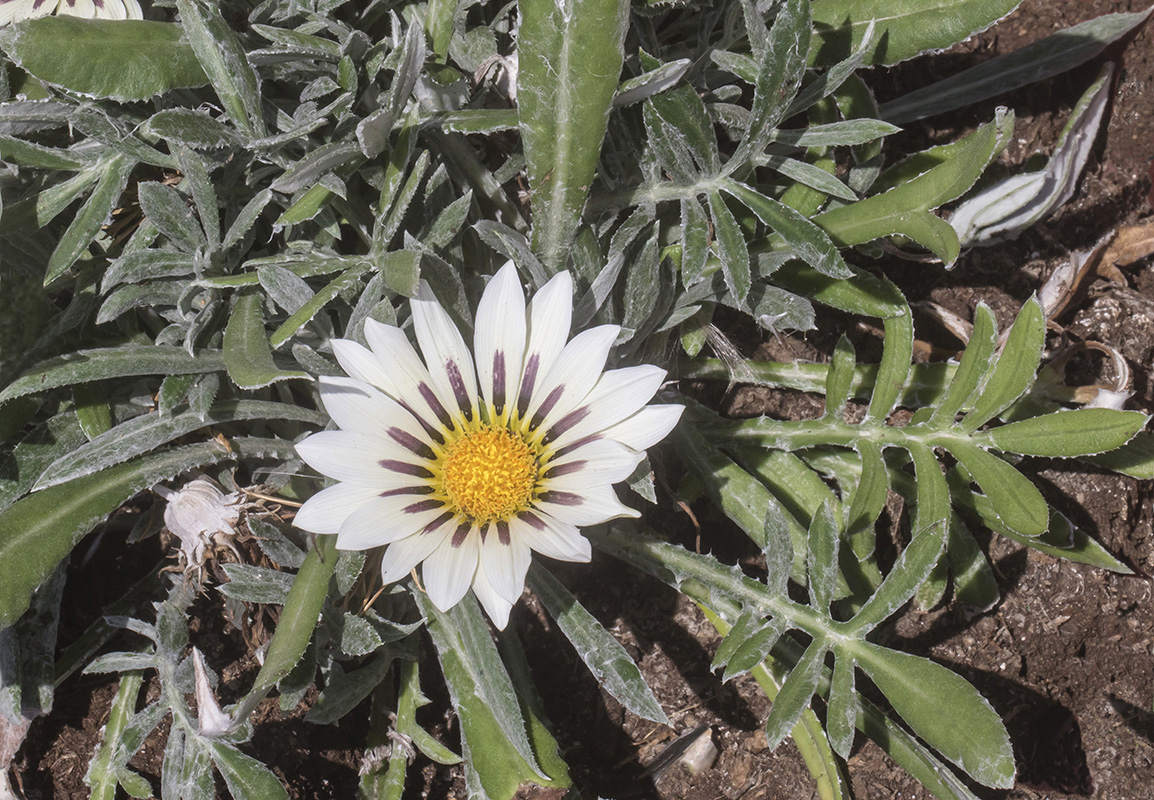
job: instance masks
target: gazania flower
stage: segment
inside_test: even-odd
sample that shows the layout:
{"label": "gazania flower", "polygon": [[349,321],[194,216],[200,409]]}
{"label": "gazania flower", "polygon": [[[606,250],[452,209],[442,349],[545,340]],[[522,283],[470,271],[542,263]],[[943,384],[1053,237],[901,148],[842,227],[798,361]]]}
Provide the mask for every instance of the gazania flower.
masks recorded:
{"label": "gazania flower", "polygon": [[566,272],[556,276],[537,293],[528,307],[511,261],[489,282],[477,311],[472,355],[458,329],[424,282],[410,307],[423,362],[400,329],[368,320],[364,331],[372,351],[348,340],[333,340],[333,350],[349,378],[320,378],[321,401],[341,430],[316,433],[296,445],[304,461],[338,482],[305,502],[294,523],[306,531],[337,535],[337,548],[357,551],[387,545],[381,567],[385,584],[401,579],[420,564],[425,589],[435,606],[447,611],[471,588],[495,624],[502,629],[521,594],[532,551],[564,561],[588,561],[592,550],[578,528],[638,513],[620,502],[611,486],[629,476],[649,448],[673,429],[684,407],[647,404],[663,382],[665,371],[649,365],[602,371],[620,328],[610,325],[587,329],[568,341],[572,309],[572,279]]}
{"label": "gazania flower", "polygon": [[56,14],[90,18],[125,19],[142,19],[142,12],[137,0],[0,0],[0,26],[14,22]]}

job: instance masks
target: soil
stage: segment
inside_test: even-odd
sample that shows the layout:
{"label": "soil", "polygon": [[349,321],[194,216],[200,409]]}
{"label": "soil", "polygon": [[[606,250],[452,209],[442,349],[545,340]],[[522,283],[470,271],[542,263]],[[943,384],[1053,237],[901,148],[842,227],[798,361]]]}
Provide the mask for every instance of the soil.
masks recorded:
{"label": "soil", "polygon": [[[982,537],[998,576],[1003,598],[991,611],[969,617],[950,603],[927,611],[909,609],[886,629],[887,645],[934,658],[968,678],[1007,722],[1019,765],[1018,786],[1006,792],[974,788],[978,797],[1000,800],[1142,800],[1154,797],[1154,609],[1148,575],[1154,573],[1154,486],[1075,463],[1032,459],[1024,463],[1053,505],[1135,570],[1130,577],[1059,561],[993,535]],[[578,786],[588,798],[803,800],[819,795],[792,741],[770,752],[761,728],[770,704],[749,676],[725,684],[708,667],[719,638],[692,602],[598,554],[591,565],[565,565],[555,571],[631,652],[673,723],[671,728],[635,718],[602,692],[531,597],[513,615],[545,706]],[[1150,215],[1150,161],[1154,151],[1154,33],[1147,27],[1115,57],[1122,61],[1109,122],[1071,203],[1012,243],[965,253],[954,270],[890,259],[861,264],[885,272],[915,301],[931,300],[969,320],[979,299],[993,306],[1002,327],[1070,252],[1089,249],[1106,233]],[[354,713],[338,726],[314,726],[303,721],[311,696],[285,714],[270,699],[257,711],[254,739],[245,748],[273,768],[295,798],[354,797],[364,738],[364,714]],[[101,733],[116,685],[114,676],[72,676],[58,689],[53,714],[35,722],[14,766],[19,785],[29,800],[87,797],[83,774]],[[1110,344],[1126,357],[1134,394],[1126,407],[1154,411],[1154,270],[1146,259],[1124,269],[1125,285],[1097,280],[1063,319],[1066,337]],[[895,145],[907,153],[949,140],[990,117],[995,103],[1015,108],[1019,126],[999,165],[1009,170],[1052,147],[1072,105],[1098,72],[1095,63],[964,112],[909,125]],[[997,26],[944,54],[870,76],[880,102],[1082,21],[1107,13],[1142,10],[1139,2],[1030,0]],[[143,574],[149,559],[106,547],[95,550],[96,565],[75,563],[65,611],[63,642],[87,625],[106,599],[106,574]],[[214,614],[205,614],[192,639],[222,674],[222,692],[230,702],[250,684],[258,666],[240,632]],[[846,769],[856,800],[921,800],[930,794],[860,735]],[[821,412],[819,397],[739,387],[729,393],[701,390],[730,414],[805,417]],[[678,765],[654,780],[645,769],[676,736],[706,725],[719,754],[712,766],[695,775]],[[731,334],[750,356],[776,359],[821,358],[833,340],[820,329],[805,337],[760,338],[737,325]],[[419,762],[405,797],[465,797],[460,771]],[[701,547],[735,561],[750,556],[724,518],[707,509],[698,509]],[[425,686],[435,702],[422,710],[422,723],[454,747],[457,735],[443,686]],[[131,764],[157,787],[167,729],[161,726]],[[690,548],[699,536],[684,514],[669,511],[669,529]],[[871,333],[855,330],[859,354],[869,354]],[[1093,374],[1100,364],[1089,359],[1071,368]],[[922,323],[918,334],[950,343]],[[524,797],[554,797],[557,793],[527,792]]]}

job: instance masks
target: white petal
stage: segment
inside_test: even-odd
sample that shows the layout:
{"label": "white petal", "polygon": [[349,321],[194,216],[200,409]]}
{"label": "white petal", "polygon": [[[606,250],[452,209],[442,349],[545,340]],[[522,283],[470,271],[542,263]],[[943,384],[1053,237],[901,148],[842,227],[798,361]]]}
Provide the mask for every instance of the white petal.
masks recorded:
{"label": "white petal", "polygon": [[508,620],[513,604],[506,600],[494,591],[482,572],[479,570],[473,581],[472,587],[475,595],[493,623],[499,630],[503,630],[507,626]]}
{"label": "white petal", "polygon": [[588,539],[581,535],[576,526],[551,517],[547,514],[529,512],[526,519],[516,518],[510,520],[511,535],[543,555],[555,559],[573,562],[588,562],[591,557],[591,545]]}
{"label": "white petal", "polygon": [[370,502],[362,505],[349,515],[338,531],[337,548],[344,550],[364,550],[388,544],[413,536],[427,535],[446,521],[447,512],[444,506],[424,495],[403,494],[384,497],[379,496]]}
{"label": "white petal", "polygon": [[583,489],[580,493],[563,493],[555,492],[543,495],[534,505],[546,513],[560,520],[568,522],[579,527],[597,524],[621,517],[640,517],[639,512],[621,503],[610,486],[596,486]]}
{"label": "white petal", "polygon": [[473,359],[456,325],[436,299],[427,283],[422,282],[417,298],[410,300],[414,328],[432,383],[432,387],[448,412],[455,417],[460,413],[473,420],[477,413],[477,388]]}
{"label": "white petal", "polygon": [[677,424],[684,410],[684,406],[673,404],[666,405],[653,405],[643,408],[631,417],[601,432],[602,437],[617,441],[633,449],[641,451],[649,449],[667,436]]}
{"label": "white petal", "polygon": [[478,566],[480,539],[479,531],[475,526],[461,537],[457,530],[436,550],[427,557],[422,566],[422,577],[430,599],[440,611],[447,611],[463,598],[471,585]]}
{"label": "white petal", "polygon": [[550,461],[543,474],[542,488],[546,490],[579,491],[587,487],[599,485],[607,486],[624,480],[629,477],[644,457],[644,453],[635,451],[615,441],[599,439],[580,446],[554,461]]}
{"label": "white petal", "polygon": [[435,393],[429,373],[403,331],[398,328],[367,319],[365,325],[365,336],[371,347],[374,355],[381,363],[383,372],[377,376],[382,382],[389,381],[388,385],[379,386],[386,394],[404,403],[428,422],[444,425],[453,406],[444,404]]}
{"label": "white petal", "polygon": [[523,592],[526,573],[531,560],[531,553],[529,545],[510,535],[505,543],[501,542],[496,525],[492,525],[482,542],[480,548],[480,572],[484,574],[493,590],[510,603],[515,603]]}
{"label": "white petal", "polygon": [[320,534],[336,534],[349,515],[361,506],[379,497],[380,493],[378,489],[359,486],[348,483],[339,483],[322,490],[308,499],[297,512],[293,520],[293,525],[303,530]]}
{"label": "white petal", "polygon": [[[373,352],[354,341],[345,339],[332,339],[331,344],[333,352],[342,368],[349,376],[372,385],[384,392],[396,394],[397,382],[391,371],[385,368],[384,361]],[[367,321],[379,324],[372,320]]]}
{"label": "white petal", "polygon": [[425,461],[391,439],[346,431],[323,431],[310,436],[295,446],[298,453],[308,464],[322,474],[340,481],[385,490],[405,486],[426,485],[430,474],[422,465]]}
{"label": "white petal", "polygon": [[[380,391],[358,380],[340,377],[320,377],[319,382],[321,398],[326,410],[341,429],[380,438],[390,436],[396,439],[398,430],[418,439],[427,446],[431,444],[431,440],[411,413]],[[409,437],[399,436],[408,443]],[[431,458],[432,454],[428,453],[423,457]]]}
{"label": "white petal", "polygon": [[477,371],[482,393],[488,402],[501,408],[498,414],[515,404],[526,341],[526,310],[525,299],[515,267],[511,261],[498,271],[486,288],[477,310],[474,343]]}
{"label": "white petal", "polygon": [[401,579],[443,544],[447,547],[447,540],[456,526],[455,521],[450,521],[434,532],[417,534],[395,542],[387,548],[382,558],[381,566],[382,580],[386,585]]}
{"label": "white petal", "polygon": [[126,12],[126,17],[129,19],[134,19],[138,20],[143,19],[141,8],[136,0],[123,0]]}
{"label": "white petal", "polygon": [[529,304],[528,342],[523,363],[523,374],[518,387],[518,405],[524,413],[533,395],[563,349],[568,337],[571,325],[573,283],[569,272],[560,272],[535,294]]}
{"label": "white petal", "polygon": [[568,343],[538,388],[534,389],[527,415],[532,422],[547,428],[577,406],[590,392],[600,377],[611,347],[620,332],[620,327],[613,325],[603,325],[581,332]]}
{"label": "white petal", "polygon": [[594,387],[573,411],[552,423],[547,440],[556,447],[561,447],[611,426],[632,415],[649,402],[660,387],[666,375],[665,371],[655,366],[645,365],[607,371],[601,375]]}

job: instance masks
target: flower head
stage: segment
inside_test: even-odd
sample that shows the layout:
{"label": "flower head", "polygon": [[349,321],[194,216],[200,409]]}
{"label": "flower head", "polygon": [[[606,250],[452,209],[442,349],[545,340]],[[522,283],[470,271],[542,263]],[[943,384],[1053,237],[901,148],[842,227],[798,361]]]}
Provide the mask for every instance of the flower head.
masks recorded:
{"label": "flower head", "polygon": [[0,0],[0,26],[26,19],[37,18],[54,14],[91,18],[122,19],[142,19],[142,12],[137,0]]}
{"label": "flower head", "polygon": [[611,486],[629,476],[649,448],[673,429],[684,407],[676,405],[646,405],[664,381],[665,371],[650,365],[603,371],[619,327],[610,325],[587,329],[568,341],[572,310],[572,277],[559,273],[535,295],[528,307],[511,261],[493,277],[483,294],[476,317],[472,355],[458,329],[424,282],[410,307],[422,361],[401,329],[367,320],[365,334],[372,351],[349,340],[333,340],[334,353],[350,377],[320,378],[321,401],[341,430],[316,433],[296,445],[304,461],[339,482],[306,501],[294,523],[306,531],[338,535],[337,548],[357,551],[388,544],[381,566],[384,583],[400,580],[420,563],[425,588],[436,607],[447,611],[471,588],[497,626],[503,628],[522,591],[532,551],[565,561],[588,561],[592,550],[578,528],[638,513],[620,502]]}

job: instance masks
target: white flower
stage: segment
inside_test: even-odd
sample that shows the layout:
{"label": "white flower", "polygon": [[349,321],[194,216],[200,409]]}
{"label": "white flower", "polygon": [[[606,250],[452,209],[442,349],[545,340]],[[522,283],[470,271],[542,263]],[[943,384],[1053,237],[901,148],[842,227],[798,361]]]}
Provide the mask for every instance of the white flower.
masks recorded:
{"label": "white flower", "polygon": [[137,0],[0,0],[0,27],[13,22],[56,14],[86,18],[127,19],[142,19],[142,12]]}
{"label": "white flower", "polygon": [[401,579],[420,563],[427,595],[439,609],[448,610],[471,588],[495,624],[502,629],[521,594],[532,551],[566,561],[589,561],[592,549],[578,528],[638,513],[619,502],[611,485],[627,478],[650,448],[674,427],[684,408],[678,405],[646,405],[664,381],[665,371],[650,365],[602,371],[620,328],[610,325],[587,329],[568,341],[572,310],[572,279],[566,272],[556,276],[527,304],[511,261],[490,280],[477,310],[473,354],[425,282],[410,307],[423,362],[400,329],[368,320],[364,331],[372,351],[348,340],[333,340],[333,350],[349,378],[320,378],[321,401],[341,430],[316,433],[296,446],[304,461],[339,482],[306,501],[294,523],[306,531],[338,535],[337,548],[356,551],[388,544],[380,567],[385,584]]}

